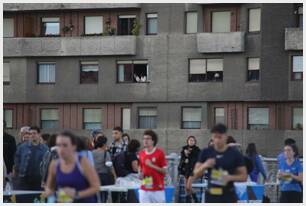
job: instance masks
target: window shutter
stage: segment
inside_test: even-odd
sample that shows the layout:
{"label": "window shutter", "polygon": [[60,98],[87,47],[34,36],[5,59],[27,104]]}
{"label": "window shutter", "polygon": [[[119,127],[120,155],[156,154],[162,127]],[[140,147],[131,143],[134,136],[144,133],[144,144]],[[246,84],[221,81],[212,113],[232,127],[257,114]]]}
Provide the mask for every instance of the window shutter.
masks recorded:
{"label": "window shutter", "polygon": [[183,108],[183,121],[201,121],[202,118],[201,117],[202,115],[201,108]]}
{"label": "window shutter", "polygon": [[249,108],[249,124],[269,124],[269,109],[267,108]]}
{"label": "window shutter", "polygon": [[303,72],[303,56],[293,56],[293,72]]}
{"label": "window shutter", "polygon": [[223,71],[223,59],[207,59],[207,71]]}
{"label": "window shutter", "polygon": [[56,109],[45,109],[41,110],[41,120],[56,120],[60,119],[58,117],[58,110]]}
{"label": "window shutter", "polygon": [[261,24],[260,20],[261,22],[261,9],[259,8],[255,9],[249,9],[249,31],[260,31]]}
{"label": "window shutter", "polygon": [[260,68],[260,58],[248,58],[248,70],[259,70]]}
{"label": "window shutter", "polygon": [[229,11],[225,11],[221,12],[213,12],[212,15],[212,32],[230,32],[231,18],[231,12]]}
{"label": "window shutter", "polygon": [[84,121],[85,123],[90,122],[101,122],[101,109],[84,109]]}
{"label": "window shutter", "polygon": [[190,74],[205,74],[206,72],[206,60],[204,59],[190,59]]}
{"label": "window shutter", "polygon": [[103,16],[88,16],[86,17],[85,18],[85,33],[88,34],[99,34],[103,33]]}
{"label": "window shutter", "polygon": [[198,24],[197,20],[197,16],[198,16],[197,12],[187,12],[186,15],[186,33],[197,33],[197,24]]}

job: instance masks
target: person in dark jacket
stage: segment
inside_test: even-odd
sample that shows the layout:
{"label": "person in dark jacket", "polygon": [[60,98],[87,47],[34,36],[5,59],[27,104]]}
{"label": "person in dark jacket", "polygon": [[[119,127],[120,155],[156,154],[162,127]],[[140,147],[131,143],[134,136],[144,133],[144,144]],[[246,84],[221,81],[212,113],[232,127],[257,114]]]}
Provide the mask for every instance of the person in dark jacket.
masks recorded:
{"label": "person in dark jacket", "polygon": [[[181,157],[178,169],[179,170],[179,174],[184,176],[185,180],[184,179],[185,185],[185,189],[188,180],[190,176],[192,176],[193,169],[197,161],[200,150],[198,146],[196,146],[196,144],[197,142],[195,137],[193,136],[189,136],[187,139],[187,145],[185,145],[182,149],[181,153]],[[191,202],[191,198],[195,198],[194,199],[196,203],[197,201],[195,193],[192,193],[192,192],[188,194],[186,198],[186,202]]]}
{"label": "person in dark jacket", "polygon": [[[9,174],[12,172],[14,163],[14,159],[16,151],[16,142],[14,137],[9,134],[4,130],[3,139],[3,150],[4,160],[7,170],[7,174]],[[5,120],[3,125],[5,130],[6,128],[6,123]]]}

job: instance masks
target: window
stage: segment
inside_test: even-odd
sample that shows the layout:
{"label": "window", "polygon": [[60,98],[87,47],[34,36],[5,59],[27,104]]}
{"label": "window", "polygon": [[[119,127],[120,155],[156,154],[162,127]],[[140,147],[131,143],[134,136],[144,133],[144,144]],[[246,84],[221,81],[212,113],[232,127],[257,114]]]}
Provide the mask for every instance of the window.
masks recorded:
{"label": "window", "polygon": [[49,18],[42,18],[42,36],[56,36],[60,35],[60,18],[58,17],[51,17]]}
{"label": "window", "polygon": [[257,9],[249,9],[249,32],[256,32],[261,30],[261,9],[259,8],[255,8]]}
{"label": "window", "polygon": [[269,127],[269,108],[248,108],[248,129],[268,129]]}
{"label": "window", "polygon": [[219,11],[217,12],[212,12],[212,32],[230,32],[231,30],[231,12],[229,11]]}
{"label": "window", "polygon": [[3,62],[3,84],[7,85],[8,84],[10,83],[10,63],[8,62]]}
{"label": "window", "polygon": [[303,56],[292,56],[292,80],[302,80],[303,78]]}
{"label": "window", "polygon": [[133,82],[135,83],[148,82],[148,61],[146,60],[136,60],[132,61],[117,61],[117,76],[118,74],[117,80],[119,83],[126,82]]}
{"label": "window", "polygon": [[248,76],[247,80],[250,81],[257,81],[259,80],[260,70],[260,58],[248,58]]}
{"label": "window", "polygon": [[298,26],[299,28],[303,28],[303,6],[299,6],[297,10],[298,18]]}
{"label": "window", "polygon": [[81,84],[96,83],[98,83],[98,77],[99,65],[97,61],[82,61],[81,64],[80,81]]}
{"label": "window", "polygon": [[157,13],[151,13],[153,14],[148,14],[146,15],[147,21],[146,19],[147,23],[147,32],[145,32],[149,35],[152,35],[157,34],[158,30],[158,23],[157,19],[158,17]]}
{"label": "window", "polygon": [[4,109],[4,116],[3,118],[6,124],[6,128],[13,128],[13,110],[11,109]]}
{"label": "window", "polygon": [[222,81],[223,79],[223,59],[190,59],[189,62],[189,81],[192,82],[215,81]]}
{"label": "window", "polygon": [[134,26],[134,22],[136,21],[136,15],[120,15],[118,19],[118,35],[132,35],[132,30]]}
{"label": "window", "polygon": [[157,127],[157,112],[156,108],[139,108],[139,112],[138,116],[139,120],[139,125],[138,125],[140,129],[145,129],[149,128],[153,129]]}
{"label": "window", "polygon": [[59,126],[59,117],[58,110],[56,109],[42,109],[41,112],[41,128],[43,129],[47,129],[58,128]]}
{"label": "window", "polygon": [[198,25],[197,19],[198,15],[197,12],[186,12],[186,32],[187,34],[192,33],[197,33],[197,23]]}
{"label": "window", "polygon": [[219,123],[225,124],[225,113],[224,108],[215,108],[214,111],[214,118],[215,116],[214,121],[214,123],[215,125]]}
{"label": "window", "polygon": [[182,110],[182,128],[185,129],[199,129],[201,128],[202,116],[202,112],[200,107],[183,107]]}
{"label": "window", "polygon": [[131,115],[131,109],[129,108],[122,108],[121,112],[122,116],[122,127],[124,130],[128,129],[126,130],[130,129]]}
{"label": "window", "polygon": [[102,34],[103,32],[103,16],[86,16],[85,19],[85,34]]}
{"label": "window", "polygon": [[89,130],[97,129],[101,129],[101,109],[83,109],[83,128]]}
{"label": "window", "polygon": [[14,37],[14,19],[12,18],[3,18],[3,37]]}
{"label": "window", "polygon": [[42,84],[45,83],[55,83],[55,63],[51,62],[42,62],[38,64],[38,83]]}
{"label": "window", "polygon": [[303,129],[303,108],[293,108],[293,123],[292,128],[295,129]]}

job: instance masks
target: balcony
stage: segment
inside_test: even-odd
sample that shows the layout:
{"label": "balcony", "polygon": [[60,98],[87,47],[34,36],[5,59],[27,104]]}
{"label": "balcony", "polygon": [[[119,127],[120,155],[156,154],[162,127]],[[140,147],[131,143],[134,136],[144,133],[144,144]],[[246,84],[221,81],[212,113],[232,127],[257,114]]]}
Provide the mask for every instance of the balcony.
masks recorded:
{"label": "balcony", "polygon": [[225,33],[198,33],[197,36],[197,49],[199,53],[215,53],[234,52],[243,52],[245,48],[245,38],[244,40],[245,33],[243,32],[227,32]]}
{"label": "balcony", "polygon": [[286,28],[285,31],[285,50],[303,50],[303,32],[302,28]]}
{"label": "balcony", "polygon": [[140,4],[138,3],[88,3],[90,4],[84,3],[7,3],[3,4],[3,10],[6,11],[30,11],[39,10],[55,10],[74,9],[103,9],[124,8],[140,8]]}
{"label": "balcony", "polygon": [[3,53],[5,57],[35,56],[94,56],[123,55],[136,55],[136,36],[96,36],[94,37],[49,37],[27,38],[3,38]]}

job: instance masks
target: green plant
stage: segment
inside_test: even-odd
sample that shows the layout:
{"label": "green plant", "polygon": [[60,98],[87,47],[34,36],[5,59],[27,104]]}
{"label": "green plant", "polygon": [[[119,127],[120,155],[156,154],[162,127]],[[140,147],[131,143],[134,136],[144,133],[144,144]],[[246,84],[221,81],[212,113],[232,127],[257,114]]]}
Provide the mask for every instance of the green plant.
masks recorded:
{"label": "green plant", "polygon": [[140,31],[141,25],[137,20],[134,20],[133,24],[132,33],[133,35],[138,36]]}

